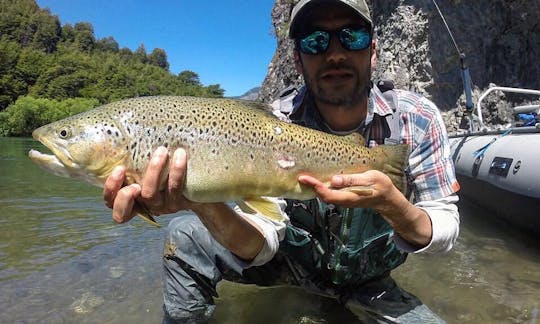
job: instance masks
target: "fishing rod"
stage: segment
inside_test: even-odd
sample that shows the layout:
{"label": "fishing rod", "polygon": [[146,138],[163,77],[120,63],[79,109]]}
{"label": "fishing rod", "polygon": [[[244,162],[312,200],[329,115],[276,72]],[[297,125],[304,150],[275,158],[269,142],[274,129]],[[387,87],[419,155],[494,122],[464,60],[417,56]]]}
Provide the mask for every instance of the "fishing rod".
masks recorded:
{"label": "fishing rod", "polygon": [[440,9],[436,1],[437,0],[432,0],[432,1],[436,8],[451,38],[455,48],[460,58],[461,70],[465,95],[466,99],[466,103],[465,104],[467,112],[472,112],[474,106],[472,100],[472,85],[469,68],[466,62],[466,55],[460,50],[458,45],[447,23],[445,18]]}

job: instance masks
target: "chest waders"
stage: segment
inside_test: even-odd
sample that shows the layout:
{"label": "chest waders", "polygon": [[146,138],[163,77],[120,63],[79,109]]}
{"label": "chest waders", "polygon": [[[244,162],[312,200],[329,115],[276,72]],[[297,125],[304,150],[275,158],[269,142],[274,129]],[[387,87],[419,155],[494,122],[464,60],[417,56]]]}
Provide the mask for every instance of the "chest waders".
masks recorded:
{"label": "chest waders", "polygon": [[392,239],[393,229],[382,217],[371,209],[363,208],[341,208],[337,206],[326,204],[317,199],[306,201],[288,201],[286,211],[291,219],[291,224],[287,226],[285,238],[279,248],[299,264],[308,273],[312,275],[315,280],[326,282],[333,285],[347,285],[356,286],[370,280],[384,275],[404,262],[408,255],[398,249]]}
{"label": "chest waders", "polygon": [[[306,272],[310,279],[336,286],[357,286],[370,280],[387,275],[390,271],[400,265],[406,260],[407,254],[398,249],[392,238],[394,234],[393,228],[377,213],[373,210],[368,208],[343,208],[325,203],[316,198],[308,201],[288,200],[286,210],[291,220],[291,224],[287,225],[284,239],[280,246],[280,250],[301,266],[300,273]],[[384,139],[384,144],[394,144],[399,142],[399,107],[393,85],[379,83],[378,85],[394,113],[384,117],[390,134],[388,138]]]}

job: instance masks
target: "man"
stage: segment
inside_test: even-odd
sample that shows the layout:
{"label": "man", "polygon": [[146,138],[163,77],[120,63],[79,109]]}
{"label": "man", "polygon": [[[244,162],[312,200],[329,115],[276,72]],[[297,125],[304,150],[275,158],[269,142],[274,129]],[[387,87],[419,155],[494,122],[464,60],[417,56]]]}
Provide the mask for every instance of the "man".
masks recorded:
{"label": "man", "polygon": [[[399,288],[390,276],[390,271],[405,261],[407,253],[429,253],[449,251],[458,236],[459,216],[456,206],[458,189],[443,122],[436,107],[427,99],[406,91],[395,91],[396,107],[386,101],[380,90],[371,84],[371,63],[375,53],[375,43],[372,39],[372,21],[365,0],[303,0],[294,7],[291,18],[290,35],[296,43],[295,58],[296,67],[303,75],[307,86],[298,94],[289,117],[295,123],[341,135],[358,132],[364,135],[371,146],[397,141],[408,143],[412,147],[407,173],[414,204],[395,187],[387,176],[377,170],[358,174],[333,176],[330,188],[311,176],[300,176],[299,181],[313,187],[319,198],[310,201],[274,200],[282,207],[286,223],[273,222],[260,215],[247,213],[223,203],[201,204],[188,201],[181,195],[187,157],[184,150],[175,151],[170,162],[167,185],[160,191],[160,179],[169,160],[166,148],[159,148],[154,152],[142,185],[133,185],[121,188],[125,171],[119,166],[105,183],[104,196],[107,205],[113,209],[113,219],[121,224],[134,217],[133,206],[135,199],[145,203],[156,215],[190,209],[195,215],[174,218],[169,224],[164,253],[164,300],[165,322],[204,322],[210,318],[214,310],[213,298],[217,284],[222,278],[262,285],[285,283],[300,285],[315,292],[336,298],[361,319],[370,319],[382,322],[443,322],[415,297]],[[370,186],[374,191],[371,196],[362,196],[341,189],[349,186]]]}

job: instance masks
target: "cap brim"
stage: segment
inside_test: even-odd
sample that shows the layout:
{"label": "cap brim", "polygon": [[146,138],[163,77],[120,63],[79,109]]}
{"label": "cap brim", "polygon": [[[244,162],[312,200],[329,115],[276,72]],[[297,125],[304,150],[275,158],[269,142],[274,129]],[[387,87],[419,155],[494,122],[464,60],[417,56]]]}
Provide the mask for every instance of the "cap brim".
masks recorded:
{"label": "cap brim", "polygon": [[313,6],[323,3],[332,3],[344,6],[352,10],[363,20],[372,28],[372,21],[371,17],[366,15],[358,10],[347,3],[343,1],[338,2],[326,0],[301,0],[293,9],[291,15],[291,19],[288,32],[289,38],[295,38],[297,37],[303,20],[305,20],[307,14]]}

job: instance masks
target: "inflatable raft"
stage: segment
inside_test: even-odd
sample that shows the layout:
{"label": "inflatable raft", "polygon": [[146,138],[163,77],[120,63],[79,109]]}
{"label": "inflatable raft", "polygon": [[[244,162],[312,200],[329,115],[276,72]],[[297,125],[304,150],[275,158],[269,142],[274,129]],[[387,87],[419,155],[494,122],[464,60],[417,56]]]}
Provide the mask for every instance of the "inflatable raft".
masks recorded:
{"label": "inflatable raft", "polygon": [[499,130],[490,130],[483,125],[480,106],[482,100],[489,92],[497,90],[536,94],[540,95],[540,91],[510,88],[496,87],[489,89],[483,94],[478,103],[477,114],[472,121],[475,126],[469,130],[459,134],[450,135],[450,143],[457,176],[461,187],[459,195],[491,211],[493,215],[527,232],[540,235],[540,106],[523,106],[514,108],[516,113],[527,114],[533,118],[529,118],[528,126],[515,126]]}

